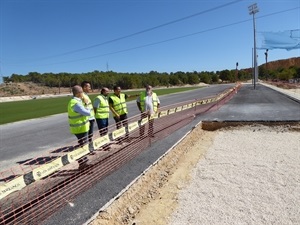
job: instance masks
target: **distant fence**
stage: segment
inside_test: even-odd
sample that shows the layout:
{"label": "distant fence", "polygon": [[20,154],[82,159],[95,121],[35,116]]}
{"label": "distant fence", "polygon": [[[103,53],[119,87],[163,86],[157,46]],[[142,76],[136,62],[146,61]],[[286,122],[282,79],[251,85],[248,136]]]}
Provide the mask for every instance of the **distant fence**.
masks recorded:
{"label": "distant fence", "polygon": [[[115,129],[115,125],[108,126],[108,134],[102,136],[97,132],[94,133],[93,145],[95,149],[95,154],[90,154],[89,148],[88,144],[82,147],[79,147],[75,145],[63,147],[49,152],[46,156],[42,156],[28,161],[23,164],[4,171],[0,172],[0,224],[37,224],[46,219],[58,209],[100,180],[119,168],[127,162],[135,157],[154,142],[164,138],[175,131],[191,122],[197,115],[217,109],[230,99],[237,91],[241,86],[236,84],[236,87],[229,89],[218,95],[200,99],[196,99],[167,106],[161,108],[159,113],[150,118],[154,124],[154,137],[148,135],[149,125],[148,117],[143,118],[139,115],[128,119],[128,125],[119,129]],[[144,128],[144,135],[139,135]]]}

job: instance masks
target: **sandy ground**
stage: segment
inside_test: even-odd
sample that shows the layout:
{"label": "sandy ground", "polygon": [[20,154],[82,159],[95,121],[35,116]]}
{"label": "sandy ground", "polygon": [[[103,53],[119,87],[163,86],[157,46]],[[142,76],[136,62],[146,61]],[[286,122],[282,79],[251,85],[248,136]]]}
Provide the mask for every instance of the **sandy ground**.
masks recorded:
{"label": "sandy ground", "polygon": [[172,151],[125,192],[119,199],[114,202],[91,223],[94,224],[168,224],[172,225],[193,224],[300,224],[300,163],[300,124],[293,126],[282,126],[270,127],[256,124],[232,128],[223,128],[214,132],[202,130],[200,126],[196,128],[176,147]]}
{"label": "sandy ground", "polygon": [[213,143],[207,152],[204,159],[199,161],[192,173],[192,180],[185,190],[179,192],[178,199],[178,206],[169,218],[169,224],[177,225],[182,224],[280,224],[300,224],[300,162],[300,132],[291,131],[288,127],[267,127],[256,125],[238,128],[218,131]]}
{"label": "sandy ground", "polygon": [[300,123],[293,125],[267,126],[256,124],[223,128],[216,131],[204,131],[200,125],[192,131],[173,149],[155,165],[151,168],[118,198],[102,210],[99,214],[90,224],[96,225],[109,224],[167,224],[171,225],[192,224],[231,224],[279,224],[300,224]]}

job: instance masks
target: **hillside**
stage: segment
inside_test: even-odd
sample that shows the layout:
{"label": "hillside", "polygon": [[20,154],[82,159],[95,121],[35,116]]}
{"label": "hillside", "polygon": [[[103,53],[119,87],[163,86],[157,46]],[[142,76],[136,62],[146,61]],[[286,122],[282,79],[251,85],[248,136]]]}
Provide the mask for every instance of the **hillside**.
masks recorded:
{"label": "hillside", "polygon": [[0,84],[0,97],[20,96],[24,96],[31,95],[29,96],[49,94],[53,95],[60,94],[65,94],[70,93],[70,88],[59,88],[53,87],[53,88],[36,84],[31,82],[26,82],[22,83],[16,83]]}
{"label": "hillside", "polygon": [[[279,68],[290,68],[291,66],[295,66],[300,68],[300,57],[295,57],[293,58],[285,59],[273,61],[267,62],[268,71],[269,70],[275,70]],[[252,69],[253,68],[242,68],[239,70],[244,70],[251,73]],[[259,66],[265,67],[266,63],[264,63],[257,66],[261,67]]]}
{"label": "hillside", "polygon": [[[296,58],[292,58],[280,60],[268,62],[267,65],[269,70],[274,70],[278,68],[288,68],[292,66],[300,67],[300,57],[294,57]],[[265,66],[265,62],[264,64],[259,65],[261,66]]]}

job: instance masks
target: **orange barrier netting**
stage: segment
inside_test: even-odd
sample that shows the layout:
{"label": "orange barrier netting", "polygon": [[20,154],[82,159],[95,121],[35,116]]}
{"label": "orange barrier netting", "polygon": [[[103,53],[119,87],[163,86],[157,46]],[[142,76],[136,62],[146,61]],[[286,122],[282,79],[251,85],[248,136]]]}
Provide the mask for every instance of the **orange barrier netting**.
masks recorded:
{"label": "orange barrier netting", "polygon": [[16,166],[4,171],[0,172],[0,224],[37,224],[44,220],[54,213],[58,209],[68,203],[78,195],[105,177],[110,174],[135,157],[154,142],[162,139],[194,120],[195,116],[217,109],[227,102],[237,91],[241,87],[238,84],[235,88],[229,89],[219,95],[208,97],[204,99],[196,99],[167,106],[161,108],[159,113],[153,118],[153,131],[149,129],[150,122],[147,117],[139,115],[128,118],[128,125],[117,130],[114,125],[109,126],[107,134],[101,137],[99,132],[94,132],[93,141],[95,151],[91,154],[87,145],[79,148],[76,144],[51,151],[46,155],[31,160],[22,165]]}

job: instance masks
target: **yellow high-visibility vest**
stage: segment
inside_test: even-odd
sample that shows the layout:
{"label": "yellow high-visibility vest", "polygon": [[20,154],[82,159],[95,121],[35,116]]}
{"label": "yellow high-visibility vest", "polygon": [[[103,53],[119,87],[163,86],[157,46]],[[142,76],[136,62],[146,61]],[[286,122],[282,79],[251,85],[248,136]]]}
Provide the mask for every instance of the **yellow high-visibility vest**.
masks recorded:
{"label": "yellow high-visibility vest", "polygon": [[128,113],[127,108],[125,96],[125,94],[121,93],[120,94],[120,98],[115,95],[110,96],[111,100],[112,98],[113,103],[113,107],[116,112],[120,115],[126,114]]}
{"label": "yellow high-visibility vest", "polygon": [[110,118],[109,117],[109,106],[107,98],[102,95],[99,95],[95,98],[98,98],[100,100],[100,104],[96,111],[95,118],[102,119]]}
{"label": "yellow high-visibility vest", "polygon": [[87,132],[89,129],[89,116],[85,116],[78,113],[74,111],[73,107],[77,104],[82,104],[83,106],[82,102],[76,99],[72,98],[69,103],[68,106],[68,119],[70,128],[70,132],[73,134],[78,134]]}

